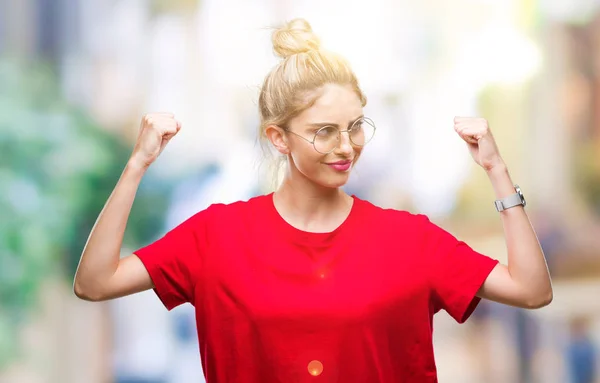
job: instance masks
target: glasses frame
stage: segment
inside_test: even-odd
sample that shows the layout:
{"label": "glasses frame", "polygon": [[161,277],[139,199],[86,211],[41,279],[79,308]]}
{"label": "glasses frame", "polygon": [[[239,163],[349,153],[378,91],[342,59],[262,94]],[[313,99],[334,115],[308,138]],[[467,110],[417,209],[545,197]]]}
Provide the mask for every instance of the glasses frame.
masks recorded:
{"label": "glasses frame", "polygon": [[[292,131],[287,127],[282,127],[284,131],[291,133],[301,138],[311,144],[312,144],[314,149],[319,153],[324,154],[328,154],[333,152],[339,144],[341,140],[341,134],[345,132],[348,133],[348,136],[353,146],[363,147],[371,141],[374,136],[376,131],[376,127],[372,119],[365,117],[361,117],[352,123],[349,129],[344,130],[340,130],[331,125],[325,125],[318,129],[315,133],[312,141],[301,135],[297,133]],[[336,129],[338,133],[337,138],[337,143],[331,150],[327,152],[323,152],[318,150],[315,144],[319,132],[327,128],[332,128]],[[365,121],[374,128],[373,133],[371,137],[361,145],[354,142],[350,133],[355,125],[360,121]]]}

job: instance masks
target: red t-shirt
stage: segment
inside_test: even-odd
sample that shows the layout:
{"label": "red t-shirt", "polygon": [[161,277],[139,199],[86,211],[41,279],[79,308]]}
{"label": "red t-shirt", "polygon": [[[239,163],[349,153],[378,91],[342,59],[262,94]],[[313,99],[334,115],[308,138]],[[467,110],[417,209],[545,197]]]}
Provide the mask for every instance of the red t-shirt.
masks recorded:
{"label": "red t-shirt", "polygon": [[193,216],[154,243],[135,252],[145,265],[156,287],[155,292],[169,310],[185,302],[193,303],[195,309],[202,364],[207,383],[376,382],[437,382],[432,341],[432,316],[443,308],[460,324],[470,316],[479,301],[475,294],[498,261],[476,252],[430,221],[426,216],[377,207],[356,197],[349,217],[332,233],[311,233],[298,230],[286,222],[275,209],[271,194],[232,204],[215,204]]}

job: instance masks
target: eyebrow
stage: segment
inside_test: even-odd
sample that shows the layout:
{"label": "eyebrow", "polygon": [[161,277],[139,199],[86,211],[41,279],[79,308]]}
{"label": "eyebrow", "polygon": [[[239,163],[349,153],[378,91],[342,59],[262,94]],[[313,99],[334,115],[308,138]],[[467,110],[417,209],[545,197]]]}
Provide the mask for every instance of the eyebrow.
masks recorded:
{"label": "eyebrow", "polygon": [[[322,122],[318,123],[309,123],[308,126],[311,127],[317,127],[330,126],[335,127],[339,129],[340,128],[339,124],[335,123],[325,122]],[[360,116],[352,120],[348,123],[348,127],[349,127],[358,120],[364,117],[364,114],[361,114]]]}

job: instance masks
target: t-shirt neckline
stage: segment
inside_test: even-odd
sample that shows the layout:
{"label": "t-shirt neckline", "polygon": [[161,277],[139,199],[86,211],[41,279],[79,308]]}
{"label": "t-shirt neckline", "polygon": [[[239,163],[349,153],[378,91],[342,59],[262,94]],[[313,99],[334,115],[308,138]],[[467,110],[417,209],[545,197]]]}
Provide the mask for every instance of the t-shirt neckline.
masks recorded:
{"label": "t-shirt neckline", "polygon": [[270,192],[266,197],[269,211],[281,233],[294,242],[298,242],[306,244],[325,244],[330,241],[331,241],[341,233],[347,230],[352,225],[359,208],[359,200],[355,195],[351,195],[353,201],[352,206],[348,215],[340,225],[332,231],[328,232],[312,232],[304,231],[295,227],[285,220],[276,209],[273,198],[274,196],[274,192]]}

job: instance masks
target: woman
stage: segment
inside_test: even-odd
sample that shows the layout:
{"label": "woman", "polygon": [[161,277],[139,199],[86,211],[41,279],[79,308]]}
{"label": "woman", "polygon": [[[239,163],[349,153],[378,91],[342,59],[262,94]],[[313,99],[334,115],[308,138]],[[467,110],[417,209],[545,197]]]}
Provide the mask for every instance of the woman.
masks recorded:
{"label": "woman", "polygon": [[227,205],[215,204],[193,216],[155,242],[120,260],[118,255],[135,192],[144,173],[182,126],[171,114],[157,113],[144,116],[133,154],[96,224],[85,247],[73,287],[78,298],[94,301],[111,299],[153,288],[168,310],[187,301],[195,306],[202,365],[208,382],[437,382],[432,343],[432,315],[444,308],[457,322],[464,322],[483,298],[519,307],[536,308],[549,304],[553,290],[543,254],[523,207],[525,201],[517,194],[485,120],[478,118],[455,118],[455,131],[466,142],[475,161],[487,172],[498,199],[497,206],[504,224],[508,254],[508,267],[478,253],[421,215],[378,207],[345,192],[341,189],[375,130],[371,120],[362,115],[366,100],[349,65],[339,56],[322,50],[307,21],[297,18],[273,33],[274,51],[284,59],[266,76],[260,95],[261,135],[285,158],[285,178],[274,193]]}

